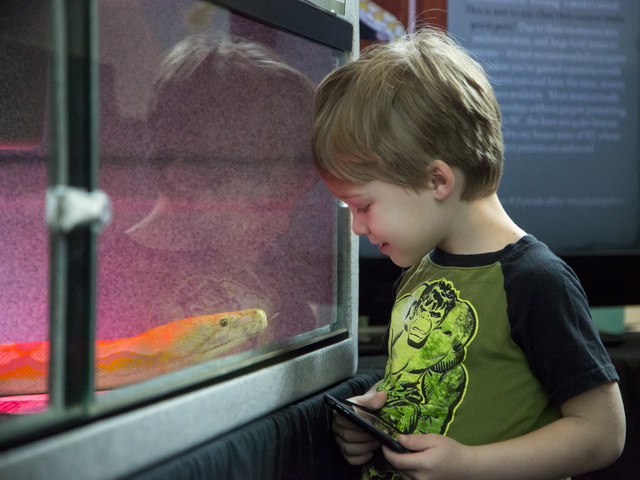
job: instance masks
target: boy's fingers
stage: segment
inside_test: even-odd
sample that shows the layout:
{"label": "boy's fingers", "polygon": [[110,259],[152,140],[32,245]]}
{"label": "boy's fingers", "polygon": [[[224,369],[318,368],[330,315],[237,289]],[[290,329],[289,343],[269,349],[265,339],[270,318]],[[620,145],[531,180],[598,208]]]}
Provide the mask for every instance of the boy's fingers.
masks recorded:
{"label": "boy's fingers", "polygon": [[369,442],[374,439],[370,434],[364,431],[348,420],[336,413],[332,426],[332,429],[335,435],[349,442]]}
{"label": "boy's fingers", "polygon": [[358,443],[350,442],[346,442],[339,437],[336,437],[336,441],[344,456],[351,465],[359,465],[366,462],[373,456],[372,452],[380,446],[378,442],[374,440]]}
{"label": "boy's fingers", "polygon": [[353,398],[352,400],[356,403],[369,408],[373,410],[377,410],[381,408],[385,403],[387,399],[387,394],[383,392],[375,392],[375,393]]}
{"label": "boy's fingers", "polygon": [[361,429],[348,419],[344,416],[337,412],[334,412],[333,420],[334,432],[338,428],[342,430],[346,430],[361,431]]}
{"label": "boy's fingers", "polygon": [[375,409],[376,410],[382,408],[386,402],[387,398],[387,394],[383,392],[376,392],[371,398],[369,404],[370,402],[369,408]]}
{"label": "boy's fingers", "polygon": [[401,445],[414,451],[419,451],[427,449],[434,446],[433,437],[430,435],[425,434],[423,435],[399,435],[398,440]]}

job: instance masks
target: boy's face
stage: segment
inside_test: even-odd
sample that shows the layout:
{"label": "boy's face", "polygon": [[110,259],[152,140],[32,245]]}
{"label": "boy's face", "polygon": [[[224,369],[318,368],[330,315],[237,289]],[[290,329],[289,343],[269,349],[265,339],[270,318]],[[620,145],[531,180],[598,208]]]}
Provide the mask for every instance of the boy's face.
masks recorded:
{"label": "boy's face", "polygon": [[166,227],[168,231],[177,229],[180,236],[189,238],[191,242],[197,242],[200,247],[214,248],[225,253],[226,258],[237,258],[239,262],[255,259],[280,236],[288,233],[291,209],[318,178],[311,175],[310,166],[298,165],[291,161],[279,161],[273,160],[247,163],[218,160],[213,157],[201,157],[186,159],[178,157],[167,161],[167,166],[157,167],[161,197],[162,212],[171,216],[171,224]]}
{"label": "boy's face", "polygon": [[352,229],[356,235],[366,235],[371,243],[378,245],[381,253],[388,255],[395,264],[402,267],[407,267],[420,261],[426,254],[443,240],[444,219],[431,188],[426,188],[417,192],[397,185],[377,180],[365,184],[361,185],[344,182],[325,182],[329,190],[349,207],[353,216]]}

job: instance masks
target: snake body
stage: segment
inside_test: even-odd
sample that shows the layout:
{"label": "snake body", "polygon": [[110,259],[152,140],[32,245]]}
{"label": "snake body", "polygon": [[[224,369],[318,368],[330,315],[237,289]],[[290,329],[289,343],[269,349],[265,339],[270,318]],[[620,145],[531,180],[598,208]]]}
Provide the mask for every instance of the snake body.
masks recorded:
{"label": "snake body", "polygon": [[[96,354],[96,390],[104,390],[144,380],[217,357],[263,332],[267,326],[266,313],[260,309],[247,309],[237,311],[197,316],[171,322],[154,328],[135,336],[111,340],[99,340],[95,342]],[[0,395],[18,395],[47,393],[49,341],[0,344]]]}

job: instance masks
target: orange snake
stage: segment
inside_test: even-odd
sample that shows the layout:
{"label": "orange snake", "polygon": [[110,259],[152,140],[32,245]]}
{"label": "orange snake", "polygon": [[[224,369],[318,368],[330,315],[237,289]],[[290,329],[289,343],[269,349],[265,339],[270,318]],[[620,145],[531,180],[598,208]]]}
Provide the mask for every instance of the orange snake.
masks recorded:
{"label": "orange snake", "polygon": [[[136,336],[112,340],[96,340],[96,390],[103,390],[141,381],[191,365],[215,358],[263,332],[267,326],[266,313],[260,309],[248,309],[230,312],[197,316],[171,322],[146,331]],[[49,352],[49,341],[0,344],[0,395],[18,395],[46,393]]]}

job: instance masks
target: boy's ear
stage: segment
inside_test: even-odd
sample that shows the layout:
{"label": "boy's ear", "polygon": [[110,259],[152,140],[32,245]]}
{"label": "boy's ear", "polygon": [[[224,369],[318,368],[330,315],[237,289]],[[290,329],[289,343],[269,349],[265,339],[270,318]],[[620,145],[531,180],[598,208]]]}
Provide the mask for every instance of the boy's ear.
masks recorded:
{"label": "boy's ear", "polygon": [[450,196],[454,190],[456,181],[456,176],[454,170],[445,162],[441,160],[433,160],[427,167],[427,172],[428,186],[432,189],[436,200],[444,200]]}

